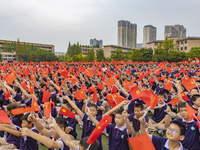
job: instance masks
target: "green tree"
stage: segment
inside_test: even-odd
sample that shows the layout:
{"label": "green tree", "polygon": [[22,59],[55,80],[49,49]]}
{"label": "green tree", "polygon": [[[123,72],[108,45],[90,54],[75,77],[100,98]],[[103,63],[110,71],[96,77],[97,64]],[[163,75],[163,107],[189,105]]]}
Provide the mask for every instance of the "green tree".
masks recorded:
{"label": "green tree", "polygon": [[104,51],[101,49],[99,49],[96,55],[97,55],[97,61],[100,61],[105,60]]}
{"label": "green tree", "polygon": [[89,62],[94,61],[95,57],[95,52],[91,50],[90,49],[87,53],[86,60],[87,61]]}
{"label": "green tree", "polygon": [[67,52],[70,57],[73,57],[74,55],[78,55],[82,52],[81,51],[78,41],[77,44],[70,45],[70,42],[69,44],[68,51]]}
{"label": "green tree", "polygon": [[167,39],[165,40],[164,40],[162,44],[158,45],[157,49],[161,49],[166,51],[167,54],[169,51],[174,51],[175,50],[174,45],[172,40]]}
{"label": "green tree", "polygon": [[187,56],[190,58],[194,59],[194,57],[198,57],[196,58],[200,59],[200,47],[192,47],[190,51],[190,52],[187,53]]}
{"label": "green tree", "polygon": [[113,52],[111,55],[111,59],[118,61],[124,60],[125,57],[123,51],[122,53],[122,49],[117,48],[117,49],[114,54]]}
{"label": "green tree", "polygon": [[72,60],[75,61],[83,61],[84,58],[83,57],[81,53],[80,54],[72,56]]}
{"label": "green tree", "polygon": [[142,56],[140,60],[141,61],[146,61],[147,62],[152,60],[153,54],[153,50],[152,49],[148,49],[142,48],[139,50]]}
{"label": "green tree", "polygon": [[167,61],[172,62],[176,62],[183,61],[188,59],[187,54],[184,52],[174,51],[170,51],[167,56]]}
{"label": "green tree", "polygon": [[96,45],[93,45],[93,48],[100,48],[100,46],[98,42]]}
{"label": "green tree", "polygon": [[141,50],[134,50],[130,56],[129,58],[133,61],[141,61],[142,57],[142,55],[140,51]]}
{"label": "green tree", "polygon": [[160,62],[164,60],[165,62],[167,59],[167,55],[166,51],[165,51],[162,49],[157,49],[156,48],[155,53],[153,56],[152,60],[155,61],[159,61]]}

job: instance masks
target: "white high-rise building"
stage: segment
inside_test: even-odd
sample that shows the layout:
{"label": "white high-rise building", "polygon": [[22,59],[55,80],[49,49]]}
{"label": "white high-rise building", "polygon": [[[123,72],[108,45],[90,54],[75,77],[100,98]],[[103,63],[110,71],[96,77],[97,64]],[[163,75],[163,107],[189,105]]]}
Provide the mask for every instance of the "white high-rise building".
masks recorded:
{"label": "white high-rise building", "polygon": [[135,50],[137,43],[137,24],[133,24],[129,22],[131,21],[120,20],[119,22],[118,20],[118,45],[121,46],[132,48],[134,48]]}
{"label": "white high-rise building", "polygon": [[151,25],[146,25],[145,27],[144,25],[143,32],[143,47],[146,48],[147,48],[147,43],[153,41],[157,40],[156,39],[156,27],[155,27]]}
{"label": "white high-rise building", "polygon": [[164,40],[167,36],[168,37],[173,33],[174,33],[179,36],[180,39],[185,38],[186,38],[186,27],[185,29],[183,25],[176,24],[178,25],[171,26],[173,25],[166,25],[165,27]]}

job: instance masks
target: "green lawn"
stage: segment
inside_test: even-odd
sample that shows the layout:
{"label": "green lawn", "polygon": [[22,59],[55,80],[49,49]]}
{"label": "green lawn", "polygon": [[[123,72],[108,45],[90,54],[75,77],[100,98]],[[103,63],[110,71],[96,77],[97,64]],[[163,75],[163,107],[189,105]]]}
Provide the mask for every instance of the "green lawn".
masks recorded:
{"label": "green lawn", "polygon": [[[103,133],[102,135],[102,140],[103,150],[108,150],[108,139]],[[77,123],[76,127],[76,131],[78,135],[77,138],[78,142],[79,141],[81,140],[82,130],[80,127],[78,123]],[[48,150],[48,148],[47,147],[42,145],[39,143],[39,150]],[[146,115],[150,118],[152,117],[152,113],[150,112]],[[158,134],[154,133],[154,135],[159,136]],[[164,137],[167,137],[165,135],[164,133]]]}

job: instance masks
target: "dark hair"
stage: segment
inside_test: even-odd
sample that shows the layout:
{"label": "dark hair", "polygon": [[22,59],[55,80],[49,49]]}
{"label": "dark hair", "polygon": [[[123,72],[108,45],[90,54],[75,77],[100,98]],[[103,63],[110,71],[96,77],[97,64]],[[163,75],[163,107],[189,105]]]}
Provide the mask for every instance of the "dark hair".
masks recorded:
{"label": "dark hair", "polygon": [[46,77],[42,77],[42,80],[46,82],[47,82],[47,78]]}
{"label": "dark hair", "polygon": [[89,96],[95,93],[93,91],[89,93]]}
{"label": "dark hair", "polygon": [[[88,141],[88,137],[85,137],[81,139],[80,144],[82,147],[83,145],[84,150],[88,150],[87,149],[89,145],[87,142]],[[91,146],[89,149],[90,150],[99,150],[99,142],[97,139]]]}
{"label": "dark hair", "polygon": [[158,81],[164,83],[164,80],[160,80]]}
{"label": "dark hair", "polygon": [[169,90],[164,89],[160,92],[163,92],[167,94],[168,96],[169,94]]}
{"label": "dark hair", "polygon": [[97,111],[97,109],[98,109],[96,104],[89,104],[88,108],[89,107],[95,107]]}
{"label": "dark hair", "polygon": [[66,99],[64,102],[63,100],[63,104],[67,105],[67,107],[72,108],[72,107]]}
{"label": "dark hair", "polygon": [[174,86],[171,87],[175,90],[176,94],[177,92],[177,88]]}
{"label": "dark hair", "polygon": [[[18,106],[18,105],[14,103],[11,103],[7,105],[6,109],[11,112],[12,109],[20,108],[20,106]],[[16,115],[16,116],[18,119],[21,125],[23,114],[18,114],[20,115]]]}
{"label": "dark hair", "polygon": [[1,106],[4,111],[3,105],[4,103],[4,100],[1,96],[0,99],[0,108]]}
{"label": "dark hair", "polygon": [[47,85],[43,83],[41,83],[38,85],[42,87],[40,88],[42,88]]}
{"label": "dark hair", "polygon": [[55,120],[59,127],[62,128],[63,126],[64,129],[64,131],[67,126],[67,122],[66,119],[61,116],[58,117],[56,117]]}
{"label": "dark hair", "polygon": [[173,121],[169,124],[174,124],[178,126],[180,130],[180,135],[184,135],[184,137],[186,133],[186,129],[185,126],[181,123],[177,121]]}
{"label": "dark hair", "polygon": [[197,100],[198,97],[199,99],[200,95],[196,94],[192,96],[191,101],[194,102]]}
{"label": "dark hair", "polygon": [[142,111],[144,108],[142,103],[136,103],[134,106],[134,108],[139,107]]}
{"label": "dark hair", "polygon": [[20,93],[21,91],[19,87],[15,86],[14,89],[17,93]]}
{"label": "dark hair", "polygon": [[116,112],[116,114],[118,114],[122,115],[122,113],[124,110],[120,108],[120,110],[119,108]]}
{"label": "dark hair", "polygon": [[166,96],[164,92],[162,91],[160,91],[160,93],[159,91],[157,95],[160,96],[164,96],[165,99],[166,97]]}
{"label": "dark hair", "polygon": [[156,88],[156,85],[154,83],[151,88],[154,92]]}
{"label": "dark hair", "polygon": [[28,121],[28,117],[30,114],[31,113],[27,113],[22,117],[22,121],[23,120],[27,121],[29,124],[33,122],[29,121]]}
{"label": "dark hair", "polygon": [[148,85],[147,84],[143,84],[142,87],[144,87],[148,88]]}
{"label": "dark hair", "polygon": [[179,103],[178,106],[179,112],[180,110],[180,108],[185,108],[186,106],[186,102],[181,102],[183,103]]}
{"label": "dark hair", "polygon": [[53,87],[55,89],[54,85],[53,84],[49,84],[49,86]]}

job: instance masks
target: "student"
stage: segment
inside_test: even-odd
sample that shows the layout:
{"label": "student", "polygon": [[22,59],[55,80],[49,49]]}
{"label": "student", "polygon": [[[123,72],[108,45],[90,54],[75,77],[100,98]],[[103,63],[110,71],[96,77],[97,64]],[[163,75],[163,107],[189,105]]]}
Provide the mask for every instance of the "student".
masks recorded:
{"label": "student", "polygon": [[[77,146],[74,144],[69,136],[69,134],[66,134],[58,125],[55,121],[55,120],[52,116],[51,119],[51,125],[55,130],[61,138],[66,145],[72,150],[89,150],[87,149],[89,146],[88,142],[87,144],[88,137],[86,137],[82,138],[79,144],[79,146]],[[99,150],[99,143],[97,139],[91,146],[89,149],[90,150]]]}
{"label": "student", "polygon": [[[2,149],[10,149],[8,148],[19,149],[20,147],[20,139],[16,136],[12,134],[8,133],[7,132],[6,139],[5,138],[1,138],[0,143],[1,146],[0,147]],[[20,127],[22,122],[22,118],[23,114],[14,116],[11,112],[12,109],[15,109],[19,107],[17,104],[10,103],[12,104],[8,104],[6,108],[6,113],[9,117],[10,115],[10,119],[13,124]],[[9,126],[9,127],[12,125],[5,124],[1,124],[1,126]]]}
{"label": "student", "polygon": [[[179,112],[180,110],[180,116],[181,114],[182,118],[179,118],[174,121],[177,121],[184,125],[186,129],[186,133],[184,141],[183,139],[182,142],[183,146],[187,149],[192,150],[199,150],[200,148],[200,139],[199,141],[200,132],[196,124],[196,121],[194,120],[189,121],[189,119],[187,113],[186,104],[185,102],[181,103],[178,106]],[[165,126],[168,126],[170,123],[170,111],[167,111],[168,115],[166,118]]]}
{"label": "student", "polygon": [[[144,110],[143,104],[139,103],[136,103],[134,106],[134,113],[131,113],[128,117],[129,122],[131,122],[134,129],[136,133],[136,135],[139,135],[140,133],[140,123],[139,118],[142,117],[143,113],[143,108]],[[149,120],[147,116],[145,116],[146,126],[147,128]]]}
{"label": "student", "polygon": [[156,107],[154,108],[152,109],[154,109],[154,113],[152,118],[149,121],[148,130],[150,131],[154,131],[158,130],[158,132],[162,137],[163,135],[163,130],[165,130],[164,124],[166,115],[167,115],[166,110],[168,106],[165,104],[164,103],[165,98],[166,100],[166,96],[164,92],[159,92],[157,95],[160,97],[162,101],[159,101]]}
{"label": "student", "polygon": [[[93,99],[94,92],[90,92],[92,93],[89,93],[89,96],[87,102],[87,106],[91,105],[89,104],[93,104],[97,105],[98,112],[96,116],[102,116],[102,115],[105,110],[104,105],[103,107],[102,103],[98,102],[100,101],[95,102],[91,99]],[[85,106],[84,104],[83,106]]]}
{"label": "student", "polygon": [[[115,116],[115,124],[109,124],[107,128],[106,127],[106,131],[109,135],[109,150],[120,150],[124,149],[125,150],[129,150],[129,146],[128,143],[127,138],[132,137],[133,134],[135,134],[134,130],[127,118],[128,114],[122,109],[118,109],[123,106],[127,104],[127,101],[123,101],[112,109],[108,111],[105,115],[110,115],[114,112],[116,111]],[[99,121],[98,122],[90,112],[88,108],[88,112],[87,112],[89,117],[96,126],[98,125]]]}
{"label": "student", "polygon": [[[68,96],[65,96],[65,98],[74,109],[79,116],[82,120],[83,121],[83,125],[82,138],[90,136],[90,135],[95,128],[96,127],[94,123],[91,123],[93,122],[89,119],[88,115],[87,115],[80,110],[71,100]],[[97,110],[97,106],[95,104],[91,104],[88,106],[90,110],[92,115],[94,116],[92,117],[96,117],[97,120],[100,121],[102,117],[103,116],[96,116],[98,112]],[[99,148],[102,149],[101,136],[98,137],[99,144]]]}
{"label": "student", "polygon": [[[73,140],[75,140],[77,136],[76,129],[76,122],[75,118],[73,119],[66,116],[61,115],[59,116],[63,116],[66,120],[67,122],[67,126],[65,130],[66,133],[69,134],[70,138]],[[68,101],[64,101],[62,105],[62,106],[71,111],[72,111],[72,107],[69,103]]]}
{"label": "student", "polygon": [[[4,99],[0,97],[0,110],[3,110],[4,112],[4,106],[3,108],[4,100]],[[4,132],[2,131],[0,131],[0,137],[4,137]]]}
{"label": "student", "polygon": [[[186,150],[182,145],[180,141],[183,141],[185,137],[186,130],[184,125],[177,121],[172,121],[166,129],[166,136],[167,138],[160,137],[151,135],[149,135],[156,149],[157,150]],[[141,126],[141,130],[142,134],[146,133],[145,128],[146,125],[145,118],[143,117],[140,118]]]}
{"label": "student", "polygon": [[197,112],[199,110],[200,112],[200,95],[196,94],[192,96],[191,100],[193,104],[192,106]]}
{"label": "student", "polygon": [[[36,133],[32,131],[27,128],[23,128],[22,127],[21,132],[23,136],[28,136],[40,142],[46,146],[49,147],[49,150],[55,150],[53,149],[62,150],[69,150],[69,147],[66,145],[65,144],[59,136],[53,127],[50,128],[50,130],[48,130],[42,126],[42,124],[35,118],[34,114],[30,114],[28,118],[28,120],[32,122],[34,124],[37,129],[42,135]],[[64,118],[60,116],[55,118],[56,122],[60,128],[64,131],[66,127],[67,123],[65,119]],[[49,138],[51,137],[52,139]]]}
{"label": "student", "polygon": [[[20,150],[38,150],[38,145],[36,140],[30,137],[23,137],[20,131],[18,131],[16,127],[13,126],[8,128],[9,127],[4,127],[0,125],[0,130],[3,131],[4,131],[11,134],[16,136],[19,137],[20,141]],[[22,125],[21,123],[22,128],[27,128],[36,133],[38,133],[38,132],[35,127],[34,128],[32,122],[28,121],[28,116],[31,114],[29,113],[25,114],[22,118]]]}

